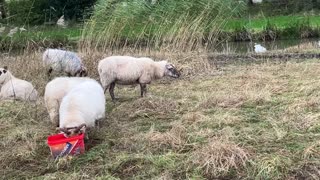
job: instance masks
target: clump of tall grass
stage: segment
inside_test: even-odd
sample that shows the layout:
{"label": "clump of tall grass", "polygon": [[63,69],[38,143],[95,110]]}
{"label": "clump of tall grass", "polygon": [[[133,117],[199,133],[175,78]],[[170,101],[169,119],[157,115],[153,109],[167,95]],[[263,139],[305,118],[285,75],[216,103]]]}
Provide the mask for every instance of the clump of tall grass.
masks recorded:
{"label": "clump of tall grass", "polygon": [[228,19],[240,12],[243,7],[242,1],[224,0],[200,0],[196,1],[190,0],[181,1],[171,0],[162,1],[158,0],[155,4],[148,1],[140,0],[129,1],[125,0],[118,1],[108,0],[99,0],[95,7],[94,13],[91,18],[85,24],[80,43],[81,50],[99,48],[105,49],[114,48],[132,47],[136,48],[141,46],[149,48],[169,48],[183,50],[191,50],[200,47],[206,47],[216,41],[218,36]]}

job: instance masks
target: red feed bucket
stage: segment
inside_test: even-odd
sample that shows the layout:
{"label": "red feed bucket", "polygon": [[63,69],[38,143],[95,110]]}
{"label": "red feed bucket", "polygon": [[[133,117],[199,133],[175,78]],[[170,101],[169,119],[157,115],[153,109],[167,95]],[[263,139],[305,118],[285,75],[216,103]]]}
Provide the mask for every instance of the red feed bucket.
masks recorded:
{"label": "red feed bucket", "polygon": [[76,155],[84,153],[85,149],[84,144],[84,134],[82,134],[68,138],[65,137],[64,134],[54,134],[56,135],[52,135],[47,138],[47,143],[49,146],[52,154],[54,158],[57,158],[62,157],[68,155]]}

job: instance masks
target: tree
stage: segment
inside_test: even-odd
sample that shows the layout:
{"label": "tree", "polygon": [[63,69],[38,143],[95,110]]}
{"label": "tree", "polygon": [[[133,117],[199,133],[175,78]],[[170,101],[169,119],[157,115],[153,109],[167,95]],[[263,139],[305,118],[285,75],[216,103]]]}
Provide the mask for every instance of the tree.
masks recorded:
{"label": "tree", "polygon": [[3,19],[7,17],[5,9],[5,0],[0,0],[0,6],[1,18]]}

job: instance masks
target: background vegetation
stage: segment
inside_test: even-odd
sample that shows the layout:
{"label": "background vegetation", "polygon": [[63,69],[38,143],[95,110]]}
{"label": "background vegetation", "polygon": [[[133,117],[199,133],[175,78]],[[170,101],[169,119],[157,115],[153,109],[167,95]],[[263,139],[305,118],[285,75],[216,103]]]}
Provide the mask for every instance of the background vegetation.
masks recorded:
{"label": "background vegetation", "polygon": [[168,46],[182,50],[189,50],[202,44],[214,42],[225,24],[229,19],[240,12],[244,4],[240,2],[231,0],[219,0],[213,1],[203,0],[195,1],[191,0],[181,1],[169,0],[161,1],[157,1],[153,4],[148,1],[121,1],[99,0],[96,5],[93,16],[85,25],[82,39],[85,47],[94,48],[98,46],[105,48],[116,48],[128,45],[138,46],[142,44],[145,46],[151,46],[157,48],[161,46],[165,47]]}
{"label": "background vegetation", "polygon": [[23,26],[32,25],[38,25],[55,23],[63,14],[66,20],[71,20],[77,22],[82,22],[85,18],[89,16],[92,10],[94,4],[97,0],[79,0],[75,1],[71,0],[11,0],[4,3],[6,14],[7,15],[6,19],[2,19],[1,22],[13,24],[18,25],[25,25]]}
{"label": "background vegetation", "polygon": [[[27,28],[28,33],[22,33],[14,38],[7,38],[4,33],[0,33],[3,48],[10,49],[10,47],[6,47],[9,43],[18,47],[17,40],[22,36],[22,42],[37,44],[40,46],[44,45],[39,38],[33,38],[43,30],[41,38],[70,46],[76,38],[82,50],[100,48],[139,47],[172,49],[191,50],[197,47],[206,48],[211,47],[217,40],[242,41],[247,41],[301,38],[319,37],[320,31],[319,0],[300,1],[296,0],[286,0],[276,1],[266,0],[259,4],[252,4],[250,0],[236,1],[229,0],[225,1],[220,0],[216,1],[208,0],[193,1],[155,0],[136,0],[132,1],[122,0],[118,1],[110,0],[52,1],[36,0],[13,0],[0,3],[0,7],[4,7],[5,12],[6,18],[0,20],[1,25],[11,29],[16,26]],[[69,25],[69,32],[74,31],[75,27],[80,29],[81,35],[76,31],[71,33],[72,39],[69,34],[64,34],[65,30],[57,31],[61,33],[54,36],[50,34],[46,35],[47,29],[52,28],[56,30],[53,26],[61,15],[64,15]],[[40,28],[34,26],[45,26]]]}

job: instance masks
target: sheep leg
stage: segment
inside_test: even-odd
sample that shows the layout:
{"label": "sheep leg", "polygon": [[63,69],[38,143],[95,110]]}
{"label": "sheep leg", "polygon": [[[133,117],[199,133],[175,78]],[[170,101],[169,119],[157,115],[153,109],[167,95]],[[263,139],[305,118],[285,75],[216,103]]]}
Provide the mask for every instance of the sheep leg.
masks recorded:
{"label": "sheep leg", "polygon": [[141,84],[140,82],[141,96],[142,98],[145,94],[146,96],[147,91],[147,87],[146,89],[147,85],[145,84]]}
{"label": "sheep leg", "polygon": [[114,90],[115,86],[115,82],[114,82],[112,83],[111,83],[109,87],[109,91],[112,101],[115,102]]}

